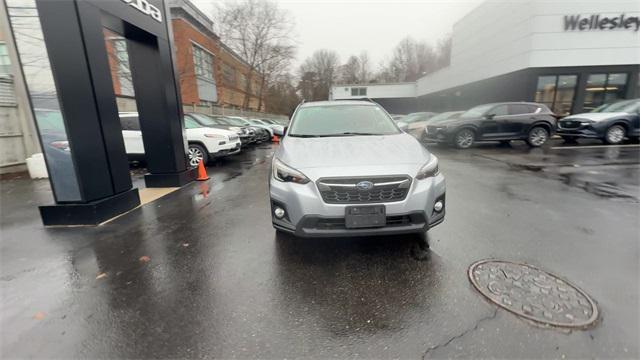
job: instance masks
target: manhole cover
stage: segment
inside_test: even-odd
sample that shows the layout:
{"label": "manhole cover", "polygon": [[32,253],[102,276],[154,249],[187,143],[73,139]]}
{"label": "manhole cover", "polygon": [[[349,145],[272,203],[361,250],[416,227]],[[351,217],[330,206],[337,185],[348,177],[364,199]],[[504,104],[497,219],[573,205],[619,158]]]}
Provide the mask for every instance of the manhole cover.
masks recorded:
{"label": "manhole cover", "polygon": [[468,272],[469,279],[478,291],[490,300],[505,309],[515,314],[536,322],[562,327],[580,328],[588,326],[598,318],[598,311],[595,302],[584,292],[575,286],[556,276],[530,265],[496,260],[482,260],[471,265]]}

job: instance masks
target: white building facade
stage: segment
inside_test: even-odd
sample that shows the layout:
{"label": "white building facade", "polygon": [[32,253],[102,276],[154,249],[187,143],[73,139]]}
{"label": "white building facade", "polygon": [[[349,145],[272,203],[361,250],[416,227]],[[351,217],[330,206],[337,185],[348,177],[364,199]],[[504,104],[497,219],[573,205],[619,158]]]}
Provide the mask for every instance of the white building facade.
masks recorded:
{"label": "white building facade", "polygon": [[[489,0],[478,6],[454,25],[452,33],[452,49],[450,66],[419,79],[415,84],[415,107],[409,111],[425,110],[438,111],[467,109],[478,104],[500,101],[535,101],[547,104],[559,115],[587,111],[603,103],[620,99],[640,97],[639,83],[640,53],[640,1],[545,1],[541,0],[497,1]],[[387,93],[387,98],[394,99],[399,96]],[[367,86],[366,92],[376,93]]]}

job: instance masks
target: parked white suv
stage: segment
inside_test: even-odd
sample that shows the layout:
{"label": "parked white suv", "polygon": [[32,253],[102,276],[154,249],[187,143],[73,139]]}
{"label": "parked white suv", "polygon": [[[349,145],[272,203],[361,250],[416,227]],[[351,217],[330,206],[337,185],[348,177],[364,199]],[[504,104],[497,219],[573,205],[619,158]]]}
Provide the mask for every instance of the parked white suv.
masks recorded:
{"label": "parked white suv", "polygon": [[[188,154],[190,166],[196,167],[201,160],[205,163],[215,158],[236,154],[241,150],[240,140],[237,134],[231,131],[216,128],[204,127],[189,117],[185,117],[185,131],[188,144]],[[126,152],[130,160],[143,160],[145,152],[139,121],[138,114],[135,112],[119,113]]]}

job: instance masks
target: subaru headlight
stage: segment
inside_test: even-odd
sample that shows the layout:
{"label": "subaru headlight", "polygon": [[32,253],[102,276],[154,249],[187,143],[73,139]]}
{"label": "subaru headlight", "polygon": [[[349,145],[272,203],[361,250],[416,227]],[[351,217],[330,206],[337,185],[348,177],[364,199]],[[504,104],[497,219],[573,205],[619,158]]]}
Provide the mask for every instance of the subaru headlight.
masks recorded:
{"label": "subaru headlight", "polygon": [[421,167],[416,176],[416,179],[420,180],[435,176],[439,174],[438,159],[433,155],[432,154],[430,160]]}
{"label": "subaru headlight", "polygon": [[593,124],[595,122],[592,120],[581,120],[580,124],[583,126],[585,126]]}
{"label": "subaru headlight", "polygon": [[307,184],[310,180],[306,176],[299,171],[292,168],[286,165],[276,158],[273,159],[272,167],[273,177],[277,180],[283,182],[292,182],[300,184]]}

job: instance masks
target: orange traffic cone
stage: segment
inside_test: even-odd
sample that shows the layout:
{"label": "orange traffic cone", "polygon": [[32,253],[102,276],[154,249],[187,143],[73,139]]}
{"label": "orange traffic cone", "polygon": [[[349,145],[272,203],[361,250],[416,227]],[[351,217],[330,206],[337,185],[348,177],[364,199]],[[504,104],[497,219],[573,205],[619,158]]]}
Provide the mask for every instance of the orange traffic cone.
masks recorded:
{"label": "orange traffic cone", "polygon": [[278,142],[280,141],[278,136],[277,135],[273,135],[272,140],[272,142],[276,143],[280,143]]}
{"label": "orange traffic cone", "polygon": [[198,165],[198,176],[196,180],[201,181],[205,181],[209,179],[205,168],[202,160],[201,160]]}

